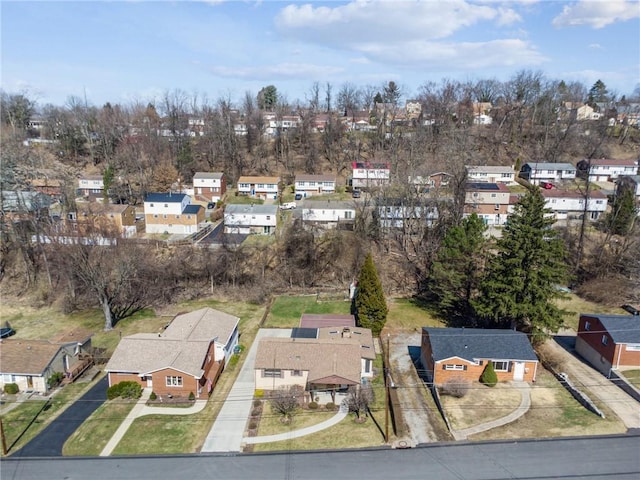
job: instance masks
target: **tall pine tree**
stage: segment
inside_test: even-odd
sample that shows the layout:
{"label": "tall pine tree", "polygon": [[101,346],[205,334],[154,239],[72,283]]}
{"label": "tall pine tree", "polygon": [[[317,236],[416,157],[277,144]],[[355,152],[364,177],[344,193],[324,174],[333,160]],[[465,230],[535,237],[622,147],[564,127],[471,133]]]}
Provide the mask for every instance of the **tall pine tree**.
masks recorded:
{"label": "tall pine tree", "polygon": [[545,208],[545,201],[538,189],[533,188],[519,201],[504,230],[502,238],[497,241],[498,254],[491,260],[487,274],[480,286],[480,294],[474,304],[477,314],[502,327],[513,327],[530,334],[533,342],[542,341],[549,333],[557,332],[562,324],[562,316],[564,312],[551,301],[564,296],[557,288],[557,284],[563,284],[567,278],[568,267],[565,261],[565,248],[556,231],[550,229],[555,220],[548,215],[551,211]]}
{"label": "tall pine tree", "polygon": [[471,301],[475,298],[481,280],[484,274],[487,252],[487,241],[483,235],[487,228],[483,220],[473,213],[456,226],[451,228],[447,233],[431,269],[429,289],[435,297],[438,308],[448,319],[469,319],[472,313]]}
{"label": "tall pine tree", "polygon": [[371,254],[369,253],[366,258],[359,274],[355,298],[355,308],[356,318],[359,326],[371,329],[374,336],[379,336],[380,333],[386,322],[388,310],[381,283],[378,276]]}

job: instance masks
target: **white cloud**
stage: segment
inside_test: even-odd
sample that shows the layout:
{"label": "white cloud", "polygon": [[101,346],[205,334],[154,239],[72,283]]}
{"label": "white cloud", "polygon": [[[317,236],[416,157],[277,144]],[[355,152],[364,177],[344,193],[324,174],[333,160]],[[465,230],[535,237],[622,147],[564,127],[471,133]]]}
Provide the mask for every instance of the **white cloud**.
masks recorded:
{"label": "white cloud", "polygon": [[498,13],[497,24],[501,26],[508,25],[518,22],[522,22],[522,17],[516,12],[510,8],[503,8],[498,8]]}
{"label": "white cloud", "polygon": [[604,50],[604,46],[603,48],[602,45],[601,45],[597,43],[592,43],[591,45],[590,43],[588,47],[591,49],[602,50]]}
{"label": "white cloud", "polygon": [[281,64],[252,66],[248,67],[214,66],[207,70],[217,76],[229,78],[238,78],[254,80],[287,79],[303,79],[314,78],[341,73],[345,70],[340,67],[336,67],[303,63],[279,63]]}
{"label": "white cloud", "polygon": [[576,3],[564,7],[562,13],[553,19],[552,24],[556,27],[562,27],[582,25],[588,25],[595,29],[599,29],[616,22],[621,21],[625,21],[634,18],[640,17],[640,5],[637,1],[619,0],[581,0]]}

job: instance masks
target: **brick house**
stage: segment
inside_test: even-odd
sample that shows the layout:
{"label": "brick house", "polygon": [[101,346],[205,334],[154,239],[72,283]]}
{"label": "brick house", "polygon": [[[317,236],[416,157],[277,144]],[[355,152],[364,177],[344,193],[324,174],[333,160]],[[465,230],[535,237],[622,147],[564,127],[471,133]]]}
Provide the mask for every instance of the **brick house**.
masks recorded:
{"label": "brick house", "polygon": [[193,178],[194,195],[205,197],[208,202],[218,202],[224,195],[226,191],[226,180],[223,173],[219,172],[196,172]]}
{"label": "brick house", "polygon": [[422,327],[421,361],[428,380],[438,387],[453,378],[478,381],[488,362],[492,361],[499,381],[520,381],[535,382],[538,360],[526,334],[514,330],[500,329],[452,328],[438,328]]}
{"label": "brick house", "polygon": [[219,376],[238,343],[238,330],[239,318],[211,308],[204,308],[188,313],[177,315],[162,333],[139,333],[122,338],[105,369],[109,377],[109,386],[125,381],[134,381],[144,388],[150,388],[159,396],[166,395],[187,397],[192,392],[196,398],[206,398],[212,391]]}
{"label": "brick house", "polygon": [[146,228],[147,233],[191,234],[197,232],[200,224],[205,221],[205,210],[202,206],[191,204],[191,200],[190,196],[184,194],[168,193],[148,193],[144,202],[144,208]]}
{"label": "brick house", "polygon": [[240,195],[247,195],[253,197],[265,199],[277,199],[279,192],[279,187],[280,177],[248,176],[242,176],[238,179],[237,188],[237,193]]}
{"label": "brick house", "polygon": [[637,369],[640,365],[640,317],[632,315],[618,315],[580,314],[576,343],[576,351],[598,370],[607,375],[613,370]]}
{"label": "brick house", "polygon": [[473,182],[466,184],[465,191],[465,203],[463,209],[463,217],[467,217],[475,213],[488,225],[496,225],[500,226],[505,224],[508,218],[510,201],[510,192],[507,186],[502,183],[495,183]]}
{"label": "brick house", "polygon": [[336,177],[332,175],[313,175],[299,174],[301,175],[296,175],[294,185],[295,193],[303,196],[304,197],[315,195],[335,193],[336,187]]}

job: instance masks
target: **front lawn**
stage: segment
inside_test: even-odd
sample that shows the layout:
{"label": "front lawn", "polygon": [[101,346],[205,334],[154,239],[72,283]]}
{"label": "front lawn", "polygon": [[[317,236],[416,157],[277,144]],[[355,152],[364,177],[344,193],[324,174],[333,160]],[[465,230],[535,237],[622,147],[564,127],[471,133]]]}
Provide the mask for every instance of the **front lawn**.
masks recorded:
{"label": "front lawn", "polygon": [[228,195],[225,200],[225,204],[234,204],[249,205],[251,204],[260,205],[264,204],[264,200],[246,195]]}
{"label": "front lawn", "polygon": [[640,369],[633,369],[635,370],[618,371],[617,373],[625,377],[626,378],[628,382],[635,386],[636,388],[640,389]]}

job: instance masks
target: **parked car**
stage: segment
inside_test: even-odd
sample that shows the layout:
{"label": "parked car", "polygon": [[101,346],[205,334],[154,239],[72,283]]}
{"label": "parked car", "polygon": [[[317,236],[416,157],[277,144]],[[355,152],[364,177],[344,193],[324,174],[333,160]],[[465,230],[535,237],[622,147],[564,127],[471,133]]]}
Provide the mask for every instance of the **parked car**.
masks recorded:
{"label": "parked car", "polygon": [[295,196],[295,200],[297,201],[302,200],[303,196],[301,193],[296,193]]}
{"label": "parked car", "polygon": [[541,182],[541,187],[545,189],[551,189],[555,186],[550,182]]}
{"label": "parked car", "polygon": [[207,209],[214,209],[216,204],[214,203],[216,202],[209,202],[207,205]]}
{"label": "parked car", "polygon": [[282,210],[288,210],[295,209],[297,206],[298,205],[294,202],[287,202],[289,203],[284,203],[278,207]]}
{"label": "parked car", "polygon": [[0,330],[0,338],[4,338],[9,337],[15,334],[16,333],[14,329],[10,327],[1,327]]}
{"label": "parked car", "polygon": [[361,196],[361,191],[359,190],[353,190],[352,193],[352,198],[360,198]]}
{"label": "parked car", "polygon": [[631,305],[629,304],[625,304],[620,307],[629,313],[633,315],[640,315],[640,310],[639,310]]}

